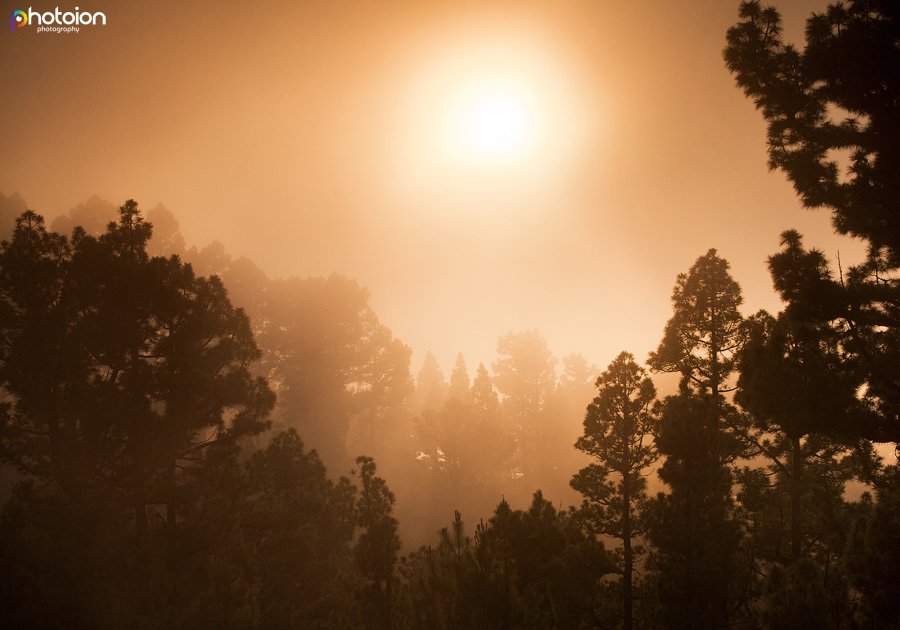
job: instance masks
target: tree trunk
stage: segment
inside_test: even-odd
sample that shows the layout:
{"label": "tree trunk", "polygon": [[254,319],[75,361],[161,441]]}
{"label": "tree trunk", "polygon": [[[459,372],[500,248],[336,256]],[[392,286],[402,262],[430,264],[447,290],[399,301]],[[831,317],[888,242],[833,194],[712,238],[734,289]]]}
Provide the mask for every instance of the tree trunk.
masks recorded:
{"label": "tree trunk", "polygon": [[801,555],[800,509],[800,487],[802,471],[801,450],[799,437],[791,438],[792,448],[792,469],[790,483],[791,521],[791,556],[792,562],[797,561]]}
{"label": "tree trunk", "polygon": [[169,465],[168,472],[168,497],[166,517],[166,530],[168,535],[174,540],[174,536],[176,523],[176,464],[174,461]]}
{"label": "tree trunk", "polygon": [[625,527],[623,533],[624,563],[623,584],[623,626],[624,630],[631,630],[632,626],[632,586],[633,564],[633,552],[631,542],[631,538],[630,517],[626,514],[625,519]]}
{"label": "tree trunk", "polygon": [[135,531],[137,543],[142,544],[145,539],[148,527],[145,501],[142,496],[135,499],[134,507],[135,513]]}
{"label": "tree trunk", "polygon": [[177,518],[176,509],[176,463],[173,459],[168,470],[168,499],[166,515],[166,530],[167,538],[166,561],[170,579],[169,604],[169,622],[172,627],[177,627],[177,612],[178,590],[176,571],[176,560],[177,560],[175,531]]}
{"label": "tree trunk", "polygon": [[392,574],[389,574],[386,579],[385,592],[385,627],[389,630],[393,627],[392,622],[392,606],[393,590],[392,586],[393,578]]}

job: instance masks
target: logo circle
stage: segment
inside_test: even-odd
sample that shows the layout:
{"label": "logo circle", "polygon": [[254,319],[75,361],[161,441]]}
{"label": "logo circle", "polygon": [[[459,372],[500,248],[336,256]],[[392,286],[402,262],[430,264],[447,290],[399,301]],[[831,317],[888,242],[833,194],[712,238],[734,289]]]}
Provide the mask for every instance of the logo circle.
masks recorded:
{"label": "logo circle", "polygon": [[24,27],[28,24],[28,17],[27,13],[22,10],[14,10],[11,16],[10,25],[11,30]]}

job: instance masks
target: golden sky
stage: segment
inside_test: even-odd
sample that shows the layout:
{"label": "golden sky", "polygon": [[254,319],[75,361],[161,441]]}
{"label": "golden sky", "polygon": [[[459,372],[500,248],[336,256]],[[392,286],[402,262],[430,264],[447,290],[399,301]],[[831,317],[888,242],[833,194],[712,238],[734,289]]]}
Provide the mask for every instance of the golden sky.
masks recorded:
{"label": "golden sky", "polygon": [[[767,172],[764,123],[723,66],[725,31],[737,18],[737,0],[673,0],[521,2],[328,1],[250,3],[82,0],[82,9],[106,12],[108,24],[67,35],[0,28],[0,105],[6,129],[0,149],[0,192],[18,191],[33,208],[51,219],[95,193],[117,204],[134,197],[148,210],[161,201],[177,215],[189,245],[221,240],[230,254],[249,256],[271,276],[345,274],[368,286],[379,318],[415,350],[414,369],[430,348],[448,373],[455,353],[463,350],[471,366],[493,360],[496,338],[507,331],[538,328],[558,357],[576,350],[603,367],[623,348],[643,359],[661,338],[674,278],[710,247],[719,248],[745,292],[745,312],[779,308],[764,264],[783,229],[796,227],[830,256],[858,259],[860,245],[832,236],[828,213],[803,211],[782,174]],[[780,1],[789,39],[800,39],[805,18],[825,2]],[[4,18],[22,5],[3,2]]]}

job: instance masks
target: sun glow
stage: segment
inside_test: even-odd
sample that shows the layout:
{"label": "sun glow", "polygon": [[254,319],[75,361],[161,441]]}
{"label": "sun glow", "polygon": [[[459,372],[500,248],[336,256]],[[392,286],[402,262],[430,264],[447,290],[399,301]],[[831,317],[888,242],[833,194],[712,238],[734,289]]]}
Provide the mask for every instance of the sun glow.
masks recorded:
{"label": "sun glow", "polygon": [[527,157],[534,148],[539,124],[539,112],[533,93],[525,85],[510,80],[496,79],[482,81],[462,90],[449,112],[448,130],[451,148],[458,158],[486,161],[511,161]]}
{"label": "sun glow", "polygon": [[412,211],[456,219],[477,216],[480,226],[492,220],[500,222],[514,214],[519,219],[539,216],[558,201],[588,144],[593,142],[599,112],[594,101],[578,89],[577,64],[570,61],[564,44],[545,34],[539,27],[515,27],[500,23],[487,30],[470,27],[450,29],[440,38],[414,42],[410,58],[417,60],[404,69],[401,88],[397,92],[390,158],[391,182]]}

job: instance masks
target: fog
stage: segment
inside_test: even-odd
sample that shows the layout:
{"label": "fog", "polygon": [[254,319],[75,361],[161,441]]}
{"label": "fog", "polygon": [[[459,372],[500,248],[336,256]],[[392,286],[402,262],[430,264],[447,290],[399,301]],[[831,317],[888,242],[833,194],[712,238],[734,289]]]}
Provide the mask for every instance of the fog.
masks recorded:
{"label": "fog", "polygon": [[[803,211],[784,175],[766,170],[764,123],[738,90],[721,61],[725,30],[734,21],[735,7],[723,2],[647,3],[415,3],[283,2],[241,11],[210,2],[110,5],[108,26],[70,36],[2,37],[3,112],[12,127],[0,151],[0,191],[18,191],[34,209],[51,219],[95,194],[117,204],[134,197],[147,209],[161,202],[175,214],[190,246],[220,240],[231,254],[248,256],[272,277],[345,274],[367,287],[379,318],[414,349],[417,368],[429,349],[448,372],[458,351],[473,364],[494,360],[497,337],[510,330],[539,329],[557,356],[576,351],[603,366],[624,347],[641,356],[653,348],[668,314],[673,276],[711,246],[730,261],[745,294],[746,312],[779,306],[763,261],[776,248],[779,231],[794,227],[829,254],[855,261],[863,247],[833,236],[827,214]],[[511,75],[544,97],[542,154],[520,162],[493,164],[446,160],[438,145],[448,126],[438,106],[469,83]],[[802,38],[803,20],[818,4],[809,0],[783,7],[788,39]]]}

